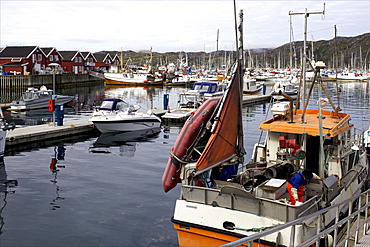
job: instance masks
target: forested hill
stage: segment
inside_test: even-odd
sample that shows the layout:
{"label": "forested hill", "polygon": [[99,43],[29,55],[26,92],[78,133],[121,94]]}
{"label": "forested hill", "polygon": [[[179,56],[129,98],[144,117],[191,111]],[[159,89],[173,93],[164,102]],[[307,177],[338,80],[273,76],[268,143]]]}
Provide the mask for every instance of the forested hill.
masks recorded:
{"label": "forested hill", "polygon": [[[312,46],[313,48],[314,59],[317,61],[324,61],[328,67],[333,68],[335,59],[337,56],[337,65],[339,68],[364,69],[366,64],[366,69],[369,70],[369,64],[370,58],[369,54],[370,46],[370,33],[366,33],[355,37],[339,37],[328,40],[324,40],[313,42],[307,42],[308,55],[311,59],[312,53]],[[281,65],[290,65],[290,58],[289,56],[291,44],[289,43],[273,49],[266,51],[264,55],[254,53],[257,57],[261,58],[265,57],[268,62],[273,65],[277,60],[280,54]],[[298,66],[300,63],[300,57],[303,50],[303,41],[298,41],[291,45],[295,48]],[[294,58],[293,60],[293,67],[294,65]]]}
{"label": "forested hill", "polygon": [[[324,61],[328,68],[334,68],[336,60],[338,68],[363,69],[369,70],[370,33],[366,33],[355,37],[339,37],[328,40],[323,40],[312,42],[307,42],[307,52],[309,57],[312,58],[312,46],[315,61]],[[293,67],[300,67],[300,58],[303,51],[303,41],[298,41],[291,44],[288,43],[276,48],[263,48],[246,51],[246,66],[263,68],[267,67],[278,68],[276,67],[285,68],[290,67],[290,54],[292,54],[292,63]],[[208,53],[201,52],[170,52],[162,53],[152,52],[152,63],[154,67],[170,63],[180,64],[181,59],[184,63],[187,57],[188,65],[197,67],[202,66],[209,68],[209,63],[213,69],[220,68],[221,65],[232,59],[235,53],[231,51],[226,51],[221,50]],[[123,51],[123,64],[144,64],[148,62],[150,58],[150,51],[137,52],[131,51]],[[112,55],[117,54],[120,56],[120,51],[100,51],[104,53],[108,52]],[[289,52],[292,48],[293,52]]]}

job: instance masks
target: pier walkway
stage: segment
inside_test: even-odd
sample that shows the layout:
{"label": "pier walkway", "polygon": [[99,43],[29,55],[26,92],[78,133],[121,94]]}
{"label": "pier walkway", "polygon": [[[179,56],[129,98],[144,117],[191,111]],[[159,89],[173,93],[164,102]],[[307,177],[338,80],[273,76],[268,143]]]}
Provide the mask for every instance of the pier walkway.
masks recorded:
{"label": "pier walkway", "polygon": [[243,95],[243,105],[245,105],[255,103],[267,102],[268,101],[271,99],[271,95],[269,94],[265,95],[259,94],[257,95]]}
{"label": "pier walkway", "polygon": [[52,123],[48,124],[39,125],[17,128],[12,131],[7,131],[6,143],[6,147],[11,146],[33,142],[44,140],[48,139],[57,138],[79,134],[93,130],[94,128],[93,124],[87,119],[82,119],[66,121],[64,122],[63,126],[54,126]]}

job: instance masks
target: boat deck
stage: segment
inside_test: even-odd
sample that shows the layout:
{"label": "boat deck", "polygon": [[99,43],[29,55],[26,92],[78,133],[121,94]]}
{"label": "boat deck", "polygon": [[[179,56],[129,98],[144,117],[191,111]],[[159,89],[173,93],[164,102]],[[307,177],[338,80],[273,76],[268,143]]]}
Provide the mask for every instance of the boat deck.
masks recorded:
{"label": "boat deck", "polygon": [[368,231],[366,235],[365,235],[359,240],[357,244],[354,245],[354,247],[366,247],[370,246],[370,231]]}

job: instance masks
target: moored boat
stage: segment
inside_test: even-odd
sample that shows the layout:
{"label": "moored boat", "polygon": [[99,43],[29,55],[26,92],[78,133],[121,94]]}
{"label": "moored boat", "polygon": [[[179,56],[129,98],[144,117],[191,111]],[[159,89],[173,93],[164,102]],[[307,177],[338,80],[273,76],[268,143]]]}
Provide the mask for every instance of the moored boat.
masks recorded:
{"label": "moored boat", "polygon": [[48,89],[43,85],[40,89],[34,88],[28,88],[22,95],[21,99],[12,101],[10,104],[10,111],[28,110],[37,109],[48,108],[49,104],[49,100],[55,100],[55,104],[65,104],[73,100],[74,98],[73,96],[59,95],[54,95],[53,90]]}
{"label": "moored boat", "polygon": [[128,85],[143,86],[158,85],[162,85],[163,83],[163,79],[155,76],[147,72],[139,71],[141,72],[130,72],[108,73],[104,73],[104,76],[106,80],[106,84],[109,85]]}
{"label": "moored boat", "polygon": [[261,92],[263,87],[263,84],[257,83],[255,78],[252,78],[244,76],[244,82],[243,89],[243,93],[247,95],[252,95],[257,94]]}
{"label": "moored boat", "polygon": [[131,105],[124,101],[117,99],[110,99],[103,101],[102,106],[94,112],[90,120],[96,127],[101,133],[115,132],[136,131],[141,130],[152,129],[160,127],[161,123],[161,119],[150,111],[146,112],[137,112],[140,106],[135,106]]}
{"label": "moored boat", "polygon": [[8,130],[12,130],[15,128],[15,124],[9,124],[5,121],[2,110],[0,107],[0,161],[1,163],[3,159],[5,154],[6,132],[7,133]]}
{"label": "moored boat", "polygon": [[298,91],[297,86],[289,82],[285,82],[279,81],[275,83],[272,89],[271,94],[274,99],[281,100],[285,98],[282,95],[281,97],[281,93],[283,93],[294,99],[296,99],[298,94]]}

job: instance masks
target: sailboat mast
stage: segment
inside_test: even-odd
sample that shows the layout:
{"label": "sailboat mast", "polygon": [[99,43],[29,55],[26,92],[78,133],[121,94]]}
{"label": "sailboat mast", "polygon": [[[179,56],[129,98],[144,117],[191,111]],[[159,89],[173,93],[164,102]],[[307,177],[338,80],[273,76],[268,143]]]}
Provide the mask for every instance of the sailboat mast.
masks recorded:
{"label": "sailboat mast", "polygon": [[[243,37],[243,10],[240,10],[239,14],[240,22],[239,27],[238,25],[239,35],[239,46],[238,51],[239,55],[239,59],[238,63],[240,64],[239,67],[240,70],[239,75],[239,87],[240,91],[239,98],[240,96],[239,112],[242,116],[242,109],[243,91],[243,82],[245,66],[244,62],[244,58]],[[242,158],[245,153],[244,146],[244,139],[243,128],[242,117],[241,115],[239,118],[238,131],[238,154],[241,158],[243,163],[243,158]]]}

